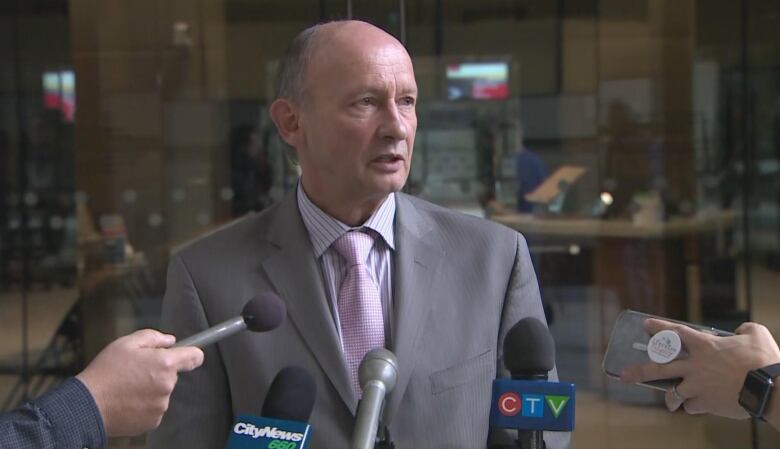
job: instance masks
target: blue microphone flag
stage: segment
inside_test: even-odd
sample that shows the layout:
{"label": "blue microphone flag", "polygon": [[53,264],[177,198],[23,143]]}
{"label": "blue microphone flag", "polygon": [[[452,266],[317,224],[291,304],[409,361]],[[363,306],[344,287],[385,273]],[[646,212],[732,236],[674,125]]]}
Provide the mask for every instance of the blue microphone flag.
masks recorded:
{"label": "blue microphone flag", "polygon": [[241,415],[235,421],[232,426],[227,445],[227,449],[307,449],[312,426],[303,422],[266,418],[247,415]]}
{"label": "blue microphone flag", "polygon": [[573,384],[556,382],[497,379],[493,381],[493,391],[490,418],[491,426],[510,429],[562,431],[570,431],[574,429],[575,415],[575,388]]}

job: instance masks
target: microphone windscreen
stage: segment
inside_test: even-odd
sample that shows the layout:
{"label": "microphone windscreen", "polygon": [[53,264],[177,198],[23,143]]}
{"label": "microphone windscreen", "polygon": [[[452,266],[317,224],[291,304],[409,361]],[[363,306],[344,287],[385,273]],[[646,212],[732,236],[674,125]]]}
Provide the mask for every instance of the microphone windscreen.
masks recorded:
{"label": "microphone windscreen", "polygon": [[256,332],[264,332],[274,329],[280,325],[286,316],[286,305],[279,296],[272,292],[264,292],[255,296],[245,305],[241,314],[249,330]]}
{"label": "microphone windscreen", "polygon": [[555,348],[553,339],[547,327],[538,319],[531,317],[527,317],[520,320],[510,329],[505,338],[503,346],[504,354],[504,363],[507,369],[512,373],[528,373],[537,374],[546,373],[554,368],[555,360]]}
{"label": "microphone windscreen", "polygon": [[380,347],[370,351],[365,355],[358,368],[358,376],[361,389],[365,388],[368,382],[377,380],[383,383],[388,392],[393,390],[397,381],[398,364],[396,356],[389,350]]}
{"label": "microphone windscreen", "polygon": [[299,367],[291,366],[284,368],[278,372],[271,385],[264,401],[261,416],[268,418],[304,422],[308,422],[313,408],[316,396],[316,383],[308,371]]}

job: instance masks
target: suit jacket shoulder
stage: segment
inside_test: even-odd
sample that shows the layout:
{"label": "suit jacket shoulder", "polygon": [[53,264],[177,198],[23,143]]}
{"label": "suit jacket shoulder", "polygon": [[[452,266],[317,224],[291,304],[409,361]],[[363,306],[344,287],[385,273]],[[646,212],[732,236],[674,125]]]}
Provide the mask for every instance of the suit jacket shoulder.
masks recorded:
{"label": "suit jacket shoulder", "polygon": [[437,205],[428,201],[402,193],[398,193],[397,198],[398,205],[407,204],[415,208],[421,214],[428,217],[433,221],[433,225],[441,225],[443,231],[460,229],[463,232],[471,232],[497,234],[503,238],[515,239],[517,232],[501,224],[488,220],[463,213],[452,209]]}
{"label": "suit jacket shoulder", "polygon": [[525,248],[525,239],[516,231],[497,223],[440,206],[418,198],[398,193],[397,226],[402,226],[438,247],[442,248],[448,257],[456,256],[475,257],[492,260],[500,272],[504,268],[508,277],[517,254],[518,246]]}
{"label": "suit jacket shoulder", "polygon": [[276,216],[281,206],[277,203],[273,206],[258,213],[252,213],[224,225],[179,246],[174,249],[173,254],[188,260],[205,255],[217,256],[221,255],[226,256],[235,254],[224,250],[240,247],[245,248],[249,245],[255,245],[260,243],[268,233],[270,225],[274,222]]}

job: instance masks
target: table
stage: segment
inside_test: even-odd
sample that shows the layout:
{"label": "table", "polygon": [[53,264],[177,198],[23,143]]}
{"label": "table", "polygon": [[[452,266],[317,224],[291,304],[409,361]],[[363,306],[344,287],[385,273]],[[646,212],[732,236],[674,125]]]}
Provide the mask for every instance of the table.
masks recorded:
{"label": "table", "polygon": [[714,234],[718,250],[724,250],[727,232],[733,227],[736,213],[730,209],[687,217],[674,217],[665,222],[635,223],[626,219],[604,220],[593,218],[563,217],[542,217],[518,213],[495,214],[489,218],[523,233],[530,240],[532,251],[536,245],[543,250],[550,247],[574,252],[582,244],[592,245],[593,253],[591,266],[593,283],[598,287],[614,289],[621,301],[621,306],[659,315],[701,322],[700,261],[699,237],[704,234]]}

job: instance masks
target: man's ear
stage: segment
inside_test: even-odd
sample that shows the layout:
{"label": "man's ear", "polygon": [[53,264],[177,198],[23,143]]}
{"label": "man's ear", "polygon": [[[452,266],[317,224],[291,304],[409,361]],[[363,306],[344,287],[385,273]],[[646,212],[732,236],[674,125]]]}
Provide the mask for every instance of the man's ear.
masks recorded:
{"label": "man's ear", "polygon": [[298,108],[289,100],[285,98],[279,98],[273,101],[269,109],[270,116],[276,127],[281,138],[289,145],[295,147],[296,137],[301,130],[299,122],[300,118]]}

